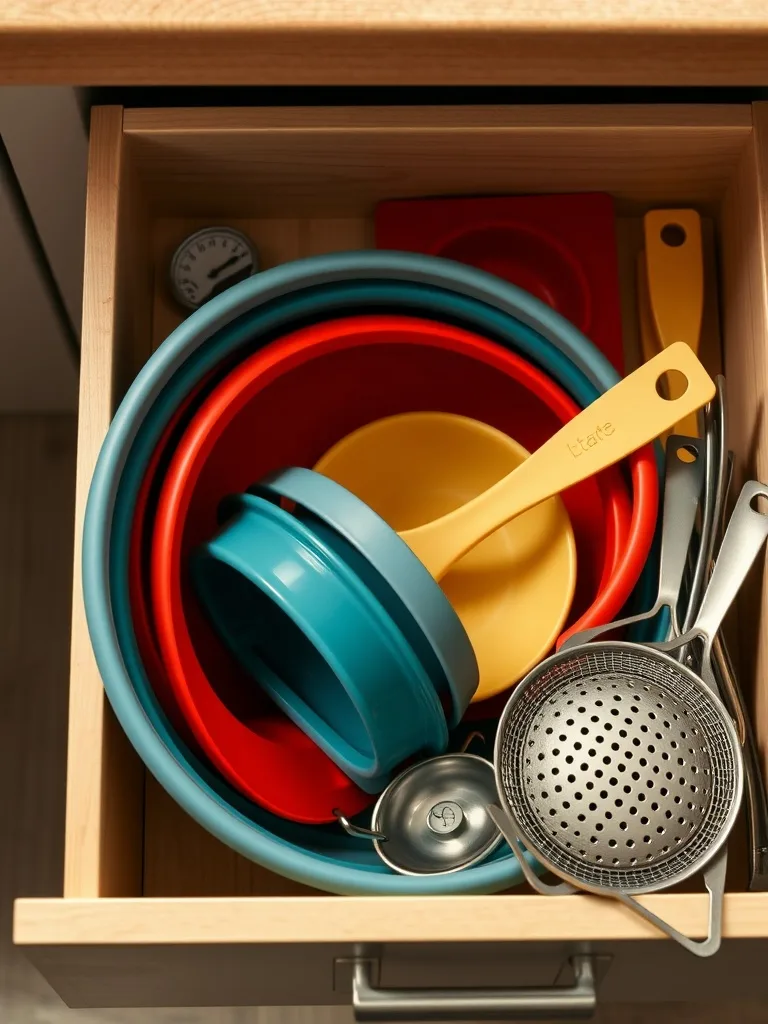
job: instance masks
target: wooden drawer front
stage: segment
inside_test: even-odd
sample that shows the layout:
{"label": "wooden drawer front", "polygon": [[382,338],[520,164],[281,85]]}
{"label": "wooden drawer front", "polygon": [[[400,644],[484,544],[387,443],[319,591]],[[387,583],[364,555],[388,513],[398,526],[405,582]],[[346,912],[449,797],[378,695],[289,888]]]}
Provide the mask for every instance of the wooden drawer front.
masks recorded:
{"label": "wooden drawer front", "polygon": [[0,80],[26,85],[96,82],[102,85],[225,85],[348,86],[371,85],[513,86],[628,85],[762,86],[766,83],[768,18],[762,0],[741,0],[738,6],[710,0],[644,0],[643,4],[616,0],[586,3],[554,0],[533,4],[525,0],[481,0],[469,7],[457,0],[402,0],[389,11],[371,2],[300,0],[276,7],[263,1],[195,7],[193,18],[185,5],[168,3],[160,12],[151,0],[134,0],[128,5],[112,0],[83,0],[65,7],[15,0],[0,14]]}
{"label": "wooden drawer front", "polygon": [[[91,471],[116,403],[150,350],[180,321],[165,287],[166,260],[186,230],[222,219],[251,231],[267,267],[294,257],[370,245],[373,205],[391,195],[605,190],[616,197],[627,355],[637,359],[634,271],[643,211],[653,205],[695,205],[705,218],[709,278],[704,349],[712,370],[719,366],[721,340],[731,405],[731,436],[739,474],[768,475],[768,425],[761,413],[768,376],[768,301],[766,295],[766,206],[768,202],[768,107],[448,108],[268,110],[94,110],[91,133],[77,491],[77,540],[73,619],[66,855],[62,900],[18,900],[14,935],[64,998],[74,1005],[346,1003],[350,992],[334,963],[361,950],[379,959],[390,984],[514,984],[522,975],[540,985],[557,978],[570,954],[585,949],[611,958],[601,986],[604,998],[709,998],[768,987],[766,973],[749,967],[768,949],[768,894],[744,893],[742,837],[735,837],[725,910],[725,947],[713,962],[696,961],[612,901],[588,897],[541,898],[524,889],[500,896],[375,899],[330,897],[294,884],[245,861],[195,825],[144,771],[110,712],[88,640],[80,591],[79,534]],[[738,616],[742,677],[749,689],[759,734],[768,741],[768,626],[761,617],[763,574],[757,573]],[[705,934],[707,898],[695,885],[684,892],[647,898],[648,905],[691,935]]]}

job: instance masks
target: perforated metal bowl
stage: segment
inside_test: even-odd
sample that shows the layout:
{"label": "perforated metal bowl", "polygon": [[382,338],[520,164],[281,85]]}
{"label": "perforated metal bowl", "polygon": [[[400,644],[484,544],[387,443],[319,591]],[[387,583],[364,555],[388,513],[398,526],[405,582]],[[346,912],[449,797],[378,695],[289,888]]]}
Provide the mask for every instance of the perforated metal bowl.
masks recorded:
{"label": "perforated metal bowl", "polygon": [[736,731],[722,703],[693,672],[664,653],[629,643],[609,642],[574,648],[548,659],[519,686],[504,711],[497,736],[495,759],[498,793],[520,827],[525,844],[558,872],[590,887],[604,887],[634,894],[668,888],[700,870],[724,844],[738,811],[744,779]]}

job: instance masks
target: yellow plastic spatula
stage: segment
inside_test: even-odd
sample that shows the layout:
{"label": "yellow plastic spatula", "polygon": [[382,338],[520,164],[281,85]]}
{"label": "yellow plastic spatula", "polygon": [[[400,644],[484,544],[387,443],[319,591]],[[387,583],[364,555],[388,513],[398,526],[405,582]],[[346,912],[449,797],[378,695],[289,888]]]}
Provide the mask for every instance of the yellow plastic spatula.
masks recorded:
{"label": "yellow plastic spatula", "polygon": [[[517,468],[489,489],[464,505],[430,523],[399,534],[437,580],[441,579],[456,561],[496,530],[526,510],[624,458],[712,399],[715,393],[715,386],[691,348],[683,343],[673,344],[625,378],[576,416]],[[675,371],[685,378],[686,385],[679,398],[663,397],[663,381],[667,371]]]}
{"label": "yellow plastic spatula", "polygon": [[[701,221],[697,212],[689,209],[655,210],[646,213],[644,220],[646,277],[647,287],[647,311],[643,311],[643,295],[639,288],[641,337],[647,333],[648,324],[643,324],[643,316],[650,315],[658,346],[663,349],[676,342],[685,342],[694,353],[698,353],[702,321],[704,294],[704,270]],[[698,421],[694,413],[675,424],[675,433],[691,436],[698,436]],[[647,343],[644,339],[643,343],[644,353]]]}

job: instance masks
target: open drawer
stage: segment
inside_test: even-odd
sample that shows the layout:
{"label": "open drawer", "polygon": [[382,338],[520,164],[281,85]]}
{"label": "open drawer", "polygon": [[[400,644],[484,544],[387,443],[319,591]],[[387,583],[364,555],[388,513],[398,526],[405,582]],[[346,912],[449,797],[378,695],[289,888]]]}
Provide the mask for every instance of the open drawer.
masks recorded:
{"label": "open drawer", "polygon": [[[635,340],[634,261],[641,242],[640,217],[649,206],[695,205],[710,221],[718,259],[709,269],[720,296],[709,311],[706,336],[722,340],[738,473],[768,477],[768,429],[763,408],[768,381],[768,292],[766,258],[768,203],[768,106],[705,107],[484,107],[186,110],[94,109],[91,129],[77,491],[78,535],[92,468],[116,403],[144,359],[180,320],[164,280],[171,251],[189,229],[223,219],[252,233],[266,266],[294,257],[370,245],[373,205],[389,196],[605,190],[617,200],[627,343]],[[368,898],[328,896],[303,888],[246,862],[195,825],[144,771],[110,712],[90,647],[82,605],[78,536],[74,590],[65,871],[62,899],[18,899],[15,909],[15,939],[70,1005],[344,1004],[350,1001],[349,957],[358,954],[379,958],[382,985],[568,985],[568,958],[581,951],[596,954],[604,999],[701,999],[768,990],[768,974],[757,966],[768,950],[768,893],[745,893],[742,849],[734,839],[724,924],[725,946],[713,961],[696,960],[611,900],[588,897],[538,897],[525,888],[489,897]],[[741,676],[751,696],[761,745],[768,745],[768,619],[762,615],[760,572],[742,601],[739,619]],[[690,935],[706,933],[707,896],[696,888],[647,898],[647,904]]]}

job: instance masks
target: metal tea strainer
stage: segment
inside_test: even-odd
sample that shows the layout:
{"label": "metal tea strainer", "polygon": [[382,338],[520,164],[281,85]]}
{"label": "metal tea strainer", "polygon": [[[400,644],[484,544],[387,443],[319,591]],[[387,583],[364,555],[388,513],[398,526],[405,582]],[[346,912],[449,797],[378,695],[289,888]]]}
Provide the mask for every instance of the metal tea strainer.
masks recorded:
{"label": "metal tea strainer", "polygon": [[[725,844],[738,812],[743,790],[743,763],[737,731],[718,695],[710,661],[713,639],[747,572],[768,537],[768,518],[751,507],[756,498],[768,495],[768,486],[750,481],[739,497],[695,625],[687,634],[653,647],[626,642],[585,643],[578,635],[529,674],[510,698],[500,721],[494,757],[498,795],[503,809],[488,809],[516,853],[527,847],[544,866],[566,882],[557,886],[543,883],[520,855],[521,866],[530,884],[543,894],[570,893],[577,889],[617,898],[699,956],[711,955],[719,948],[726,859]],[[636,901],[634,896],[669,888],[703,869],[710,900],[708,939],[693,941]],[[704,642],[700,676],[672,656],[674,651],[697,640]]]}

